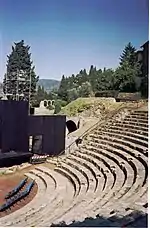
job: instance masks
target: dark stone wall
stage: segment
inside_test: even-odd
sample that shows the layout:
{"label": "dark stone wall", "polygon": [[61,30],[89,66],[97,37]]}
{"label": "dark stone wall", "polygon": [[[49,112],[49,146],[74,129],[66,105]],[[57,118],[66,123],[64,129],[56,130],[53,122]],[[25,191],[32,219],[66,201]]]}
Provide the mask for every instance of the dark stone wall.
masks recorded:
{"label": "dark stone wall", "polygon": [[28,103],[24,101],[7,101],[4,100],[0,101],[0,122],[1,122],[0,126],[1,144],[1,148],[2,152],[8,152],[11,150],[13,150],[17,152],[28,152],[29,143],[28,136]]}
{"label": "dark stone wall", "polygon": [[28,132],[29,136],[33,136],[42,135],[42,152],[43,154],[56,155],[60,154],[65,148],[65,141],[66,121],[66,116],[63,116],[57,115],[55,116],[29,116]]}
{"label": "dark stone wall", "polygon": [[27,153],[29,152],[29,136],[42,136],[42,143],[41,148],[42,148],[40,153],[44,154],[55,155],[59,155],[65,148],[65,142],[66,120],[66,116],[57,115],[51,116],[38,116],[28,115],[28,102],[22,101],[10,101],[0,101],[0,148],[2,153],[8,152],[12,150],[19,152],[19,154],[24,152]]}
{"label": "dark stone wall", "polygon": [[144,76],[147,75],[148,75],[149,69],[149,42],[146,42],[144,46],[143,47],[143,72]]}

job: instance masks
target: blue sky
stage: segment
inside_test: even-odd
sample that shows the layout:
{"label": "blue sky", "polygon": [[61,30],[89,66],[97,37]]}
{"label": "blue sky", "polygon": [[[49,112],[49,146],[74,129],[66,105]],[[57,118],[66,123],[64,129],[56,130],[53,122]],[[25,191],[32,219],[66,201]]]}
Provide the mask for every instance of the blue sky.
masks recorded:
{"label": "blue sky", "polygon": [[148,0],[23,0],[0,0],[0,79],[1,81],[6,70],[6,65],[7,55],[10,54],[12,44],[21,40],[24,39],[26,44],[31,46],[32,59],[34,64],[36,67],[36,73],[42,78],[49,78],[60,79],[63,74],[67,76],[78,73],[81,69],[85,68],[89,70],[90,65],[94,65],[98,68],[108,67],[113,68],[117,67],[120,55],[125,45],[130,41],[138,49],[148,38]]}

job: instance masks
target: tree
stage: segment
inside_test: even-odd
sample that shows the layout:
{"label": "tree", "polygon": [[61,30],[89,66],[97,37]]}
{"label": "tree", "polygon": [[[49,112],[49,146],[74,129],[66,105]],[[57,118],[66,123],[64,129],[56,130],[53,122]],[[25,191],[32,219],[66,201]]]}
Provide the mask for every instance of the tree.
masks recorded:
{"label": "tree", "polygon": [[137,62],[136,51],[135,46],[134,48],[130,42],[126,45],[121,56],[120,57],[120,65],[116,70],[114,76],[114,88],[117,90],[124,92],[134,92],[138,90],[137,81],[139,80],[137,80],[141,73],[140,70],[141,72],[140,68],[141,68],[139,63]]}
{"label": "tree", "polygon": [[79,96],[78,90],[75,88],[68,90],[68,102],[70,102],[78,98]]}
{"label": "tree", "polygon": [[129,66],[133,67],[135,64],[137,58],[136,55],[136,50],[135,48],[131,43],[130,41],[125,47],[121,56],[120,57],[120,66],[121,66],[126,62],[128,62]]}
{"label": "tree", "polygon": [[96,91],[101,91],[110,90],[114,89],[114,71],[112,69],[108,69],[104,68],[103,72],[102,70],[100,71],[99,72],[96,85],[96,87],[95,85]]}
{"label": "tree", "polygon": [[89,97],[90,96],[92,92],[92,88],[90,83],[88,82],[84,82],[86,83],[82,83],[82,84],[79,88],[79,96],[82,97]]}
{"label": "tree", "polygon": [[7,61],[7,72],[4,76],[3,86],[4,88],[4,93],[6,94],[10,94],[13,99],[16,99],[17,95],[23,95],[23,97],[27,100],[29,100],[29,96],[30,97],[32,101],[34,96],[35,96],[36,90],[36,85],[38,81],[39,77],[35,75],[35,68],[36,67],[32,66],[31,55],[29,52],[30,47],[27,45],[26,47],[24,44],[24,40],[21,41],[17,43],[14,43],[14,46],[12,46],[12,50],[11,54],[7,56],[8,60]]}
{"label": "tree", "polygon": [[98,77],[98,72],[96,68],[96,66],[95,68],[92,64],[89,71],[89,76],[88,76],[90,84],[91,84],[93,92],[97,91],[96,90],[96,88]]}
{"label": "tree", "polygon": [[61,105],[59,101],[56,101],[55,104],[54,114],[56,114],[60,112],[61,110]]}
{"label": "tree", "polygon": [[67,93],[68,86],[68,82],[67,78],[65,78],[64,74],[62,77],[58,91],[58,97],[63,100],[66,101],[68,100]]}
{"label": "tree", "polygon": [[115,86],[114,86],[116,90],[118,90],[122,92],[136,92],[138,88],[137,89],[136,80],[137,79],[140,71],[140,67],[139,67],[138,63],[134,63],[136,64],[132,67],[130,65],[127,61],[125,62],[124,62],[122,66],[117,68],[115,74]]}
{"label": "tree", "polygon": [[86,82],[88,79],[87,75],[88,77],[86,70],[84,70],[86,69],[82,70],[78,73],[80,74],[77,74],[76,79],[77,77],[78,85],[78,86],[81,85],[82,85],[82,83]]}

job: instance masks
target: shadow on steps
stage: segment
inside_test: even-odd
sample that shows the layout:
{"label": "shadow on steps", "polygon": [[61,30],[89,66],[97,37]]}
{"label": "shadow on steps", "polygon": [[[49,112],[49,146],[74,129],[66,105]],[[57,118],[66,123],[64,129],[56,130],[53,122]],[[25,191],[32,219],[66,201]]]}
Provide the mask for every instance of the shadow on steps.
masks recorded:
{"label": "shadow on steps", "polygon": [[52,224],[51,227],[130,227],[147,228],[148,226],[148,215],[146,214],[144,214],[139,211],[134,211],[136,212],[133,212],[127,216],[125,216],[122,218],[119,217],[115,215],[112,215],[112,217],[109,217],[109,219],[102,216],[97,216],[97,218],[96,219],[92,218],[87,218],[82,222],[75,222],[75,221],[71,224],[70,225],[66,225],[65,222],[64,222],[60,224]]}

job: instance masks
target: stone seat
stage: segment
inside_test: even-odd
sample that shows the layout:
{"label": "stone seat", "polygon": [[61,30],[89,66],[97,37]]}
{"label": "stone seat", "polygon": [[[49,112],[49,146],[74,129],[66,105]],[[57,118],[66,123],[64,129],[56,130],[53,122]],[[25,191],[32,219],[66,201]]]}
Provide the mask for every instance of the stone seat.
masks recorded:
{"label": "stone seat", "polygon": [[[138,165],[139,162],[139,166],[137,166],[136,170],[137,168],[137,175],[138,173],[139,172],[141,177],[141,181],[143,182],[143,180],[145,177],[145,169],[144,171],[145,166],[145,165],[142,164],[144,167],[143,166],[143,171],[141,169],[141,163],[139,160],[138,162],[136,157],[133,159],[135,160],[135,164]],[[98,144],[99,148],[98,146],[97,150],[100,150],[100,145]],[[113,155],[115,151],[113,150],[113,146],[112,148],[112,153]],[[142,175],[141,171],[142,172],[143,172],[143,178],[142,178],[141,174]],[[105,147],[108,148],[108,146]],[[101,152],[102,151],[98,152],[101,153]],[[124,153],[125,155],[127,154],[125,153]],[[103,151],[103,146],[102,149]],[[121,151],[121,153],[122,153],[122,152]],[[120,153],[120,155],[121,155],[121,154]],[[126,157],[125,156],[125,158],[126,158]],[[135,174],[136,174],[136,173],[135,172]],[[138,170],[139,170],[139,171],[138,171]]]}
{"label": "stone seat", "polygon": [[120,144],[124,146],[130,147],[132,150],[136,150],[140,152],[140,153],[145,155],[146,156],[146,154],[144,154],[144,152],[147,147],[142,146],[138,144],[138,145],[135,143],[122,139],[108,136],[99,135],[98,137],[94,136],[90,137],[92,138],[91,142],[99,143],[103,141],[104,142],[106,142],[106,144],[113,143],[115,148],[115,145]]}
{"label": "stone seat", "polygon": [[116,127],[125,128],[129,129],[130,132],[130,128],[131,129],[135,129],[141,131],[139,130],[146,132],[148,131],[148,124],[146,127],[142,127],[138,125],[136,125],[130,122],[131,123],[123,123],[119,122],[121,123],[114,123],[110,125],[106,125],[105,129],[106,127],[106,130],[109,126],[111,128],[112,127]]}
{"label": "stone seat", "polygon": [[126,131],[127,132],[128,131],[133,134],[134,134],[134,133],[139,135],[144,136],[147,138],[148,138],[148,133],[146,129],[140,129],[142,128],[137,129],[130,125],[130,127],[124,126],[123,125],[117,126],[118,125],[114,126],[112,125],[111,127],[110,125],[108,129],[116,130],[121,132],[122,131]]}
{"label": "stone seat", "polygon": [[130,157],[131,158],[133,159],[131,160],[136,159],[134,164],[132,164],[130,160],[130,164],[134,165],[133,167],[137,173],[135,165],[136,164],[137,167],[140,172],[143,170],[145,173],[147,169],[147,157],[146,157],[142,154],[140,154],[142,156],[139,156],[139,153],[138,151],[131,148],[118,143],[108,142],[104,140],[99,141],[95,142],[89,142],[88,145],[90,145],[94,147],[99,149],[100,148],[104,149],[105,148],[109,151],[113,153],[117,153],[117,155],[123,158],[127,161],[129,162]]}
{"label": "stone seat", "polygon": [[[36,222],[40,221],[43,215],[47,210],[47,209],[53,200],[57,198],[58,194],[58,187],[57,180],[51,175],[47,174],[47,173],[42,171],[42,166],[40,171],[40,167],[31,171],[30,172],[37,176],[41,177],[46,183],[47,185],[47,189],[44,195],[44,197],[42,197],[40,201],[41,201],[41,206],[37,208],[36,212],[33,213],[36,214],[36,219],[34,215],[33,218],[31,213],[30,215],[30,219],[29,217],[27,221],[24,222],[30,226]],[[24,223],[21,224],[24,225]]]}
{"label": "stone seat", "polygon": [[137,122],[129,120],[128,121],[126,120],[116,120],[115,122],[113,121],[109,121],[106,126],[108,126],[112,124],[113,125],[121,125],[119,124],[124,125],[132,125],[145,128],[148,128],[148,123],[143,123],[136,121]]}
{"label": "stone seat", "polygon": [[[147,148],[148,146],[148,142],[146,142],[146,141],[136,137],[136,134],[135,137],[129,135],[129,133],[125,133],[127,134],[123,133],[125,132],[117,133],[114,131],[112,131],[106,130],[104,134],[104,131],[102,135],[100,135],[102,137],[104,135],[105,137],[105,135],[109,136],[113,136],[115,138],[119,139],[123,139],[129,142],[131,141],[133,143],[138,145],[138,144],[143,146]],[[98,136],[96,137],[99,137],[99,134]],[[94,136],[95,138],[95,135]]]}
{"label": "stone seat", "polygon": [[139,140],[148,142],[148,137],[144,136],[140,134],[138,134],[134,132],[134,133],[129,131],[125,131],[122,129],[123,130],[119,130],[121,129],[117,130],[113,128],[109,129],[108,129],[104,131],[100,131],[104,134],[107,134],[108,132],[112,133],[116,133],[119,134],[120,132],[121,137],[123,135],[124,136],[128,136],[132,138],[135,137],[136,139],[140,139]]}
{"label": "stone seat", "polygon": [[[133,180],[133,178],[131,178],[131,177],[129,178],[129,182],[127,181],[127,185],[131,187],[132,186],[132,180]],[[130,170],[132,170],[131,167],[128,165],[128,167],[130,167],[130,169],[129,169],[129,174],[131,172]],[[101,155],[102,152],[101,151],[99,151],[99,157]],[[112,193],[110,193],[110,196],[113,195],[113,190],[112,190]],[[116,174],[119,174],[119,169],[118,172],[116,172]],[[118,181],[121,178],[121,176],[118,178]],[[120,182],[120,186],[121,186],[121,182]],[[117,189],[116,190],[117,193],[118,193]],[[108,199],[108,196],[106,200]],[[110,199],[113,199],[110,197]],[[108,203],[108,206],[109,206],[109,203]],[[86,153],[87,153],[87,150]],[[118,175],[116,176],[117,177]],[[126,163],[128,163],[126,162]],[[120,170],[120,171],[122,171]],[[131,176],[131,174],[130,175]],[[133,171],[132,171],[133,172]],[[130,182],[130,183],[129,182]],[[101,206],[100,207],[101,207]]]}
{"label": "stone seat", "polygon": [[135,116],[138,118],[147,118],[148,116],[148,111],[143,113],[142,112],[130,111],[132,112],[128,113],[128,115]]}
{"label": "stone seat", "polygon": [[72,153],[70,158],[74,161],[75,161],[81,165],[86,167],[85,168],[89,170],[90,174],[88,175],[89,177],[89,181],[90,181],[94,182],[95,186],[94,184],[94,193],[97,189],[97,181],[98,183],[97,176],[97,172],[99,172],[99,171],[90,161],[83,159],[80,155],[79,153],[79,155],[77,154],[75,155],[73,154]]}
{"label": "stone seat", "polygon": [[[113,190],[115,187],[114,185],[113,189],[111,187],[107,194],[107,198],[106,196],[106,192],[105,194],[105,198],[101,199],[101,202],[100,203],[102,204],[106,201],[104,200],[108,200],[109,197],[110,199],[113,193]],[[88,151],[85,151],[84,156],[89,156]],[[121,188],[122,184],[122,182],[121,184],[122,180],[121,178],[121,182],[118,183],[118,186],[119,184]],[[100,159],[101,155],[100,153],[96,155],[100,156],[99,157]],[[116,172],[117,174],[118,172],[117,171],[118,171],[120,171],[116,168]],[[98,196],[102,193],[98,194],[97,193],[97,198],[98,200]],[[106,157],[105,156],[105,161],[106,159],[108,163],[108,161]],[[121,175],[118,177],[122,178],[123,178]],[[97,164],[99,161],[100,160],[97,160]],[[122,170],[121,169],[120,172],[121,174]],[[92,159],[96,159],[94,158],[96,157],[92,158]],[[118,189],[115,190],[118,191]],[[91,207],[91,202],[90,205]],[[119,178],[118,179],[119,182]],[[115,182],[117,183],[117,181]],[[110,162],[111,164],[111,161]],[[85,212],[86,214],[86,211]]]}
{"label": "stone seat", "polygon": [[145,119],[135,118],[128,116],[130,117],[124,117],[126,118],[122,121],[132,122],[144,124],[148,124],[148,118],[147,120]]}
{"label": "stone seat", "polygon": [[[38,167],[38,169],[40,169],[46,172],[49,172],[57,181],[57,191],[56,196],[52,202],[52,203],[49,202],[47,207],[46,209],[39,220],[37,221],[35,221],[28,225],[36,226],[39,225],[39,226],[43,226],[48,222],[53,219],[53,217],[57,216],[58,212],[59,210],[60,212],[60,208],[58,205],[62,204],[61,210],[63,208],[62,199],[64,202],[64,207],[66,207],[66,203],[68,206],[68,202],[72,202],[74,195],[74,190],[73,186],[69,180],[65,177],[58,173],[53,170],[51,170],[46,167],[41,166],[43,167]],[[69,191],[69,196],[68,194]],[[50,195],[50,192],[49,193]]]}

